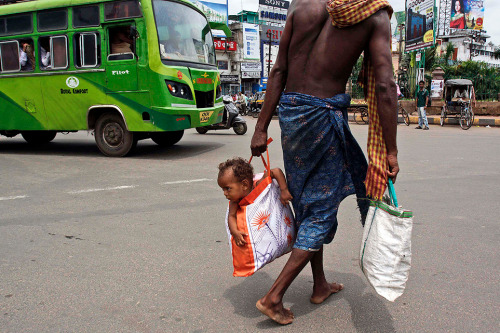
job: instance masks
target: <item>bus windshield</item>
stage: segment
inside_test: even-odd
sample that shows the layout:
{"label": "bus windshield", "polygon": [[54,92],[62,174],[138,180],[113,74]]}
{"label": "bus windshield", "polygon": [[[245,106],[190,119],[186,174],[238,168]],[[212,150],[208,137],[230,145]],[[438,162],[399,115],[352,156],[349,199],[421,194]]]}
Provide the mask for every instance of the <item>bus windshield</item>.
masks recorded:
{"label": "bus windshield", "polygon": [[161,59],[184,61],[215,65],[215,51],[211,31],[206,18],[196,10],[180,3],[162,0],[153,0],[154,14],[158,33],[160,53]]}

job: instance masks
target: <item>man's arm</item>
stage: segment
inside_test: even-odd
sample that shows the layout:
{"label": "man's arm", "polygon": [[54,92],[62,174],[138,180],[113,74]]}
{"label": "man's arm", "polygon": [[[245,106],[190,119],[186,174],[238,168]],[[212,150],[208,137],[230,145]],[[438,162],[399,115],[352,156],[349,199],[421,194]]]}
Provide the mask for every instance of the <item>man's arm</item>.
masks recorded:
{"label": "man's arm", "polygon": [[[290,8],[283,34],[280,42],[279,49],[276,61],[269,75],[267,85],[265,100],[257,122],[251,144],[252,156],[259,156],[266,151],[267,143],[267,130],[273,114],[279,102],[280,95],[284,91],[287,77],[288,65],[288,51],[293,30],[293,9],[294,8]],[[292,2],[292,7],[295,5]]]}
{"label": "man's arm", "polygon": [[396,139],[397,131],[397,98],[396,85],[393,77],[393,73],[391,51],[391,36],[389,15],[386,10],[382,10],[373,16],[374,22],[374,27],[368,48],[371,63],[374,69],[376,85],[376,91],[378,111],[384,139],[386,145],[389,168],[387,172],[388,175],[394,182],[399,171],[399,167],[397,159],[398,152]]}

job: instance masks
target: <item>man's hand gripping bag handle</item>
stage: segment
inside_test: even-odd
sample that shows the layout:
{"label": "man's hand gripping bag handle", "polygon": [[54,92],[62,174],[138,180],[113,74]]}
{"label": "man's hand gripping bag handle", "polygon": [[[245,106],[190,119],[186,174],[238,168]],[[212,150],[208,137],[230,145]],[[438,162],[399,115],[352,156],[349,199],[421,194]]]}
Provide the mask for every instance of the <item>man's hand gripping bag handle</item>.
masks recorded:
{"label": "man's hand gripping bag handle", "polygon": [[[269,158],[269,152],[267,146],[274,140],[271,138],[270,137],[267,141],[266,151],[267,159],[267,163],[262,154],[260,156],[265,167],[267,172],[267,174],[270,178],[271,174]],[[248,162],[251,163],[253,156],[251,156]]]}

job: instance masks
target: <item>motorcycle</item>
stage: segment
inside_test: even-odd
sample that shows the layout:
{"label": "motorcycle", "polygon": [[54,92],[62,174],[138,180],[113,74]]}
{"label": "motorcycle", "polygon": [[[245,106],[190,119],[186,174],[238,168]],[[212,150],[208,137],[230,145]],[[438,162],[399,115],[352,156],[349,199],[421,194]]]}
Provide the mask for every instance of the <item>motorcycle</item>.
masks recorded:
{"label": "motorcycle", "polygon": [[246,120],[242,118],[239,114],[238,110],[234,104],[231,97],[223,97],[224,107],[223,120],[219,123],[201,127],[196,127],[196,131],[200,134],[204,134],[211,130],[220,130],[233,128],[234,132],[239,135],[244,135],[247,131],[247,127]]}

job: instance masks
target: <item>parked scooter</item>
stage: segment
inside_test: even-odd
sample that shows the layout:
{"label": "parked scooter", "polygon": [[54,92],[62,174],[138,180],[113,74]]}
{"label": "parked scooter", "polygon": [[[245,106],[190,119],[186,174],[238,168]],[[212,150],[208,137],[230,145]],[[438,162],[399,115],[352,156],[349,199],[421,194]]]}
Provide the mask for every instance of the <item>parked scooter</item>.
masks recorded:
{"label": "parked scooter", "polygon": [[196,130],[199,134],[204,134],[211,130],[220,130],[233,128],[234,132],[239,135],[244,135],[247,131],[247,127],[246,120],[242,118],[239,114],[238,110],[234,104],[231,97],[224,96],[223,100],[224,104],[224,109],[223,118],[222,122],[215,124],[201,127],[197,127]]}

